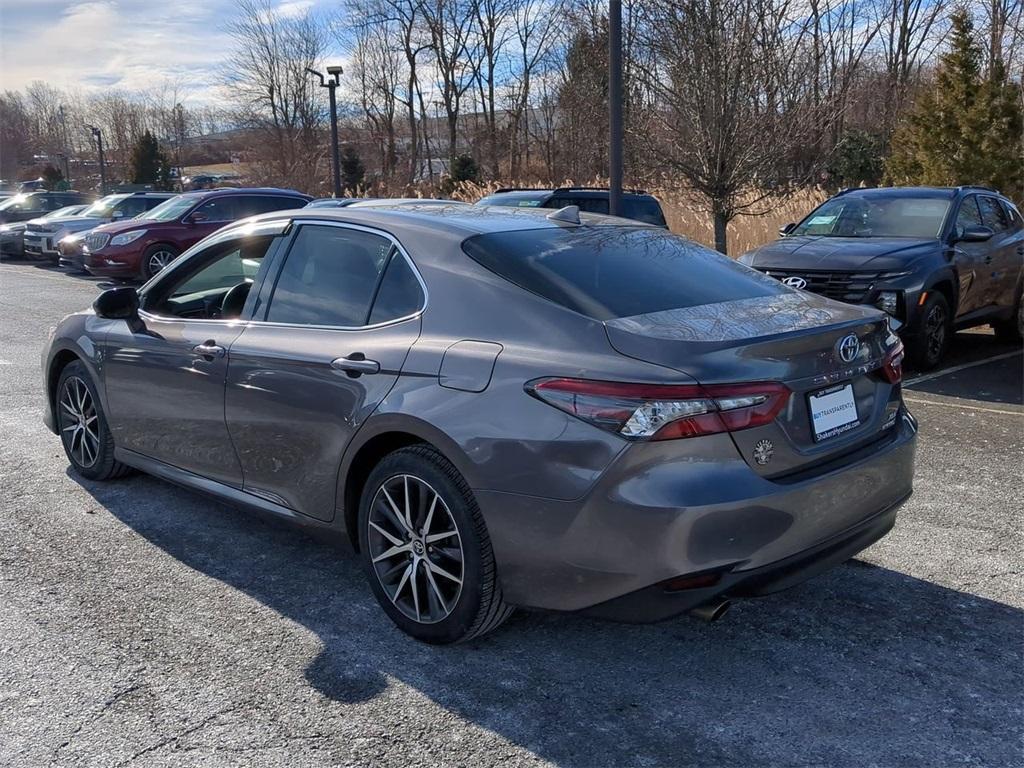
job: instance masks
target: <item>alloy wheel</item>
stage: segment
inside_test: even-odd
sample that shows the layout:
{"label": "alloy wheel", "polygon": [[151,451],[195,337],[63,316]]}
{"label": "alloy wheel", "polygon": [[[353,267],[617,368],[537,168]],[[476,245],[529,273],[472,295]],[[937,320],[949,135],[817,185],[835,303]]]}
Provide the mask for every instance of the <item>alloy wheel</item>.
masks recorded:
{"label": "alloy wheel", "polygon": [[449,616],[458,602],[465,574],[462,541],[456,522],[443,498],[427,482],[413,475],[401,474],[389,478],[378,489],[370,505],[368,521],[369,554],[375,574],[388,598],[408,618],[423,624],[437,623]]}
{"label": "alloy wheel", "polygon": [[61,393],[59,404],[61,435],[67,446],[69,455],[80,467],[87,468],[95,464],[99,456],[100,443],[98,413],[91,394],[84,381],[76,376],[70,376],[65,381]]}
{"label": "alloy wheel", "polygon": [[946,316],[945,309],[940,305],[935,305],[927,315],[925,323],[925,333],[927,341],[927,348],[929,357],[934,360],[939,358],[944,348],[946,335]]}
{"label": "alloy wheel", "polygon": [[150,275],[155,275],[163,269],[172,261],[176,258],[176,254],[168,250],[161,249],[154,252],[150,255],[147,263],[148,269]]}

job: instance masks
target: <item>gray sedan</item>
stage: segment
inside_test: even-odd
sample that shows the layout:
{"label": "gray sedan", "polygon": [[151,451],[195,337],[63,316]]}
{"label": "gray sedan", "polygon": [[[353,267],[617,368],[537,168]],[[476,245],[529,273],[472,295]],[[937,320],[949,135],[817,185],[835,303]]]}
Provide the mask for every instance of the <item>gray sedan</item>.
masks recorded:
{"label": "gray sedan", "polygon": [[91,480],[109,480],[138,469],[250,509],[346,533],[361,557],[370,586],[387,615],[405,632],[429,643],[449,643],[478,636],[500,625],[515,606],[649,622],[688,612],[707,620],[721,616],[730,600],[781,590],[852,556],[887,533],[911,488],[916,427],[901,398],[902,347],[882,313],[795,290],[659,228],[576,211],[405,205],[275,212],[231,225],[198,244],[140,289],[111,288],[88,310],[62,320],[43,355],[47,425],[59,436],[75,472]]}

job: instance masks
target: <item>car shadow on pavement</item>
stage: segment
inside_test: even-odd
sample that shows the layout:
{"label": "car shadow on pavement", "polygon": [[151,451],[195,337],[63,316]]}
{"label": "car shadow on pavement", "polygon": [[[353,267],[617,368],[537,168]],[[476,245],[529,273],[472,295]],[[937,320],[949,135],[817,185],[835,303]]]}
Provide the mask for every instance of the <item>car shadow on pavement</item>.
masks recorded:
{"label": "car shadow on pavement", "polygon": [[294,672],[329,701],[356,704],[381,695],[398,680],[454,714],[550,762],[567,766],[642,765],[879,765],[1015,764],[1020,757],[1022,686],[1020,637],[1024,621],[1022,610],[882,568],[853,562],[785,593],[736,605],[722,621],[708,626],[686,617],[651,626],[614,625],[570,615],[518,614],[498,632],[463,646],[432,647],[410,640],[393,627],[374,601],[357,560],[349,549],[278,522],[238,511],[146,476],[101,486],[77,479],[110,513],[169,556],[233,588],[315,633],[323,646],[312,662]]}

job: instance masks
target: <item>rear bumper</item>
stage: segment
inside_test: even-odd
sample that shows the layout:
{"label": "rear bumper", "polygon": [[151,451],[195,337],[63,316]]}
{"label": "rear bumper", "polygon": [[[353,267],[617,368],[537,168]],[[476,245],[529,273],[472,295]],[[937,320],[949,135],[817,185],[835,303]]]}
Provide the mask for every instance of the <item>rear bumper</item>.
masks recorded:
{"label": "rear bumper", "polygon": [[[640,621],[663,619],[718,597],[760,594],[786,588],[856,554],[891,529],[897,508],[911,493],[917,427],[912,417],[903,409],[891,433],[870,450],[824,467],[820,473],[775,482],[756,475],[738,454],[729,436],[638,444],[625,451],[585,498],[569,502],[513,494],[475,491],[491,536],[506,601],[513,604],[549,610],[587,611],[603,616]],[[711,586],[668,593],[661,584],[668,580],[709,572],[720,576]]]}

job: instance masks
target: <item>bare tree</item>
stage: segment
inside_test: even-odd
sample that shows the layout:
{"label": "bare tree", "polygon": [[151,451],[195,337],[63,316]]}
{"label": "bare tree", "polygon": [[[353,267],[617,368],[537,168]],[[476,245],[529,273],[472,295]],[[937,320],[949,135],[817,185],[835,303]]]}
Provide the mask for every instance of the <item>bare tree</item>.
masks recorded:
{"label": "bare tree", "polygon": [[318,64],[325,51],[326,44],[323,26],[313,15],[283,17],[272,0],[237,0],[238,15],[227,28],[235,46],[226,63],[224,77],[230,99],[235,103],[237,120],[261,138],[255,161],[262,173],[295,188],[313,190],[324,153],[319,144],[324,115],[321,90],[306,70]]}

